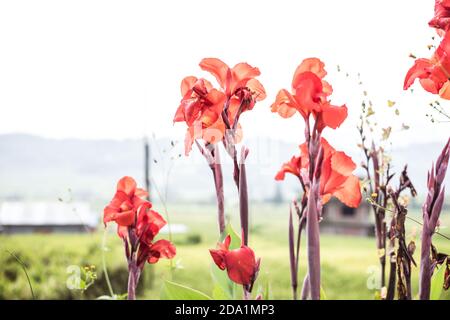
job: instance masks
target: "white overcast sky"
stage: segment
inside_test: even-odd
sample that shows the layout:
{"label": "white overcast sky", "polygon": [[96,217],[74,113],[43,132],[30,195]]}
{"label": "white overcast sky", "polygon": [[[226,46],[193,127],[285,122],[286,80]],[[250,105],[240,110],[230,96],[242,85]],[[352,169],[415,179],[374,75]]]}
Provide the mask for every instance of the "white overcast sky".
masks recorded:
{"label": "white overcast sky", "polygon": [[[360,108],[360,93],[355,79],[346,79],[344,74],[335,72],[337,63],[352,75],[360,72],[365,85],[375,105],[380,123],[391,124],[404,122],[411,126],[411,130],[394,133],[394,142],[404,145],[414,142],[444,141],[449,135],[449,123],[432,124],[424,115],[431,110],[426,105],[435,98],[416,85],[414,94],[402,90],[404,75],[413,62],[408,56],[410,52],[424,57],[431,55],[426,47],[435,33],[426,24],[433,14],[434,0],[272,1],[181,1],[61,1],[0,1],[0,133],[22,132],[58,138],[109,138],[120,139],[140,136],[153,132],[157,135],[183,139],[184,125],[172,126],[172,118],[180,100],[179,85],[182,78],[188,75],[206,76],[197,66],[203,57],[218,57],[231,65],[243,61],[259,67],[262,73],[260,79],[266,88],[269,97],[241,119],[246,137],[273,137],[295,142],[302,136],[302,125],[299,116],[287,121],[270,112],[270,106],[279,88],[289,88],[293,72],[302,59],[312,56],[320,57],[326,64],[335,93],[331,99],[337,104],[348,103],[350,118],[335,134],[339,145],[355,139],[355,127]],[[389,98],[397,102],[401,117],[394,117],[386,102]]]}

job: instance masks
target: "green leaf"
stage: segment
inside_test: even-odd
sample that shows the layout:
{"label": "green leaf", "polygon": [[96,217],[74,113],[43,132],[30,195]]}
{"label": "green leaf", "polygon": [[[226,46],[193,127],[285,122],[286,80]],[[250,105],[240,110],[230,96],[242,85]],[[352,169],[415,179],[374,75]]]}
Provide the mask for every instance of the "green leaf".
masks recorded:
{"label": "green leaf", "polygon": [[229,278],[226,271],[224,270],[220,270],[213,262],[211,265],[211,273],[215,286],[219,286],[223,292],[227,297],[226,299],[233,299],[234,293],[234,289],[235,285],[234,284]]}
{"label": "green leaf", "polygon": [[225,236],[230,235],[231,239],[230,250],[236,249],[240,247],[241,245],[241,238],[238,234],[233,228],[230,223],[228,223],[224,231],[224,236],[222,237],[227,237]]}
{"label": "green leaf", "polygon": [[440,297],[443,290],[443,287],[445,279],[445,273],[447,261],[447,258],[442,265],[438,266],[437,265],[434,273],[433,273],[431,281],[430,300],[439,300]]}
{"label": "green leaf", "polygon": [[231,297],[228,292],[225,291],[220,284],[216,283],[215,284],[213,290],[212,296],[214,300],[230,300],[231,298]]}
{"label": "green leaf", "polygon": [[179,284],[169,281],[165,281],[165,282],[162,288],[160,296],[161,300],[213,300],[209,296],[199,291]]}

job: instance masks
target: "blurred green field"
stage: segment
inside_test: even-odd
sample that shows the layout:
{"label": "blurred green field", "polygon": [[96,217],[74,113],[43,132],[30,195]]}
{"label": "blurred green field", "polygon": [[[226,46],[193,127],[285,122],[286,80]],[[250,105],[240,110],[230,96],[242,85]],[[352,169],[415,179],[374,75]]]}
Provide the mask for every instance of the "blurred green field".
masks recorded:
{"label": "blurred green field", "polygon": [[[31,295],[25,275],[19,264],[6,250],[14,252],[27,266],[35,294],[38,299],[90,299],[109,294],[102,268],[102,245],[103,231],[101,227],[98,232],[91,234],[52,234],[0,236],[0,299],[30,299]],[[155,266],[146,266],[138,291],[139,298],[150,299],[158,299],[162,283],[167,279],[211,294],[212,286],[210,271],[211,260],[208,249],[215,247],[217,235],[215,208],[210,205],[169,205],[171,223],[184,224],[190,228],[187,234],[174,235],[173,239],[177,247],[177,255],[172,264],[172,270],[168,260],[162,260]],[[323,287],[328,299],[373,299],[375,290],[369,288],[378,266],[374,238],[330,235],[322,235],[321,246]],[[251,206],[251,225],[250,244],[262,261],[260,275],[255,286],[256,290],[269,282],[273,299],[291,299],[291,294],[287,239],[287,228],[288,214],[287,205],[282,206],[265,204]],[[107,250],[104,257],[115,294],[126,293],[127,271],[122,244],[111,226],[107,238]],[[66,282],[70,275],[66,269],[73,265],[79,266],[96,265],[98,280],[83,293],[67,288]],[[237,206],[231,206],[226,209],[228,217],[236,230],[239,226]],[[435,235],[435,244],[439,250],[446,253],[450,252],[450,241]],[[413,223],[408,223],[408,235],[414,238],[419,245],[420,226]],[[305,243],[303,238],[300,262],[300,280],[304,276],[306,268]],[[450,225],[450,215],[448,211],[442,215],[442,225]],[[417,295],[418,267],[413,275],[414,295]],[[419,261],[420,245],[413,256]],[[450,299],[450,292],[446,292],[441,299]],[[450,235],[450,230],[443,228],[440,232]],[[418,213],[409,213],[415,217],[420,217]]]}

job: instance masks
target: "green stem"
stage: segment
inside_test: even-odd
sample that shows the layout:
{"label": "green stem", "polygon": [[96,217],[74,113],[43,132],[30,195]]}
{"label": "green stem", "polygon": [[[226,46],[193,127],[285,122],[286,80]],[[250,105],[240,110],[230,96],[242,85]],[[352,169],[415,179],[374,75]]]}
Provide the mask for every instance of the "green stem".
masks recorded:
{"label": "green stem", "polygon": [[29,285],[31,293],[33,300],[37,300],[36,299],[31,282],[31,281],[28,274],[27,269],[25,265],[21,259],[12,252],[8,250],[5,251],[10,254],[21,266],[24,271],[25,275],[26,275],[27,281]]}
{"label": "green stem", "polygon": [[106,266],[106,261],[105,257],[106,245],[107,229],[105,228],[103,236],[102,245],[102,260],[103,270],[105,277],[105,278],[111,297],[114,297],[114,293],[109,277]]}

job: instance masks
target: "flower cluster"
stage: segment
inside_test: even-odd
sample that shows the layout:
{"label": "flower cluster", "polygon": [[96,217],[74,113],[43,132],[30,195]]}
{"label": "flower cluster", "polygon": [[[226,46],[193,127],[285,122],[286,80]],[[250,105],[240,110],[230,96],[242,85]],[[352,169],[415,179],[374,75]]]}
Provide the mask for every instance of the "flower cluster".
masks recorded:
{"label": "flower cluster", "polygon": [[326,126],[335,129],[340,126],[347,116],[347,108],[345,105],[341,106],[334,106],[328,99],[333,90],[330,84],[323,79],[327,73],[324,68],[324,63],[316,58],[309,58],[304,60],[297,68],[293,76],[291,92],[285,89],[279,91],[274,102],[271,107],[272,112],[278,112],[279,115],[285,118],[293,116],[297,110],[308,124],[311,114],[316,121],[317,129],[321,132]]}
{"label": "flower cluster", "polygon": [[116,222],[118,229],[118,234],[124,241],[126,257],[128,262],[129,274],[129,287],[128,289],[129,299],[135,299],[135,291],[141,272],[145,265],[145,261],[151,264],[157,263],[160,258],[166,258],[170,259],[174,257],[176,253],[176,248],[172,243],[164,239],[153,241],[161,229],[166,223],[162,216],[152,209],[152,204],[146,200],[148,194],[145,190],[138,188],[134,179],[130,177],[126,176],[119,180],[116,193],[110,203],[105,207],[103,220],[105,224],[112,221]]}
{"label": "flower cluster", "polygon": [[188,127],[185,140],[185,153],[188,155],[195,140],[201,139],[208,143],[216,143],[223,140],[227,130],[232,131],[233,138],[237,140],[241,138],[235,132],[238,127],[239,118],[242,113],[253,109],[256,102],[263,100],[266,96],[264,88],[256,78],[260,73],[259,69],[246,63],[238,63],[232,69],[218,58],[205,58],[199,64],[202,69],[212,74],[218,82],[220,89],[216,89],[208,80],[191,76],[184,78],[181,84],[181,91],[182,99],[173,119],[174,122],[185,122]]}
{"label": "flower cluster", "polygon": [[248,196],[245,161],[249,151],[243,146],[241,150],[240,162],[236,146],[242,140],[242,131],[239,122],[240,116],[245,112],[253,109],[256,102],[263,100],[266,96],[265,90],[261,83],[256,79],[260,74],[259,69],[246,63],[239,63],[231,68],[218,58],[205,58],[199,64],[201,69],[208,72],[215,77],[219,86],[218,90],[206,79],[190,76],[183,79],[181,85],[182,99],[174,117],[174,122],[185,122],[188,127],[185,140],[185,155],[189,154],[194,142],[208,162],[213,174],[217,200],[219,233],[221,237],[225,236],[225,220],[224,205],[223,176],[219,153],[219,142],[221,142],[234,164],[233,178],[239,194],[239,205],[242,236],[242,247],[235,250],[229,250],[231,239],[229,235],[225,238],[225,242],[219,245],[219,249],[210,251],[213,259],[219,268],[227,271],[230,280],[243,286],[245,299],[249,298],[255,280],[259,269],[259,260],[256,262],[253,250],[247,246],[248,242]]}
{"label": "flower cluster", "polygon": [[[320,299],[320,251],[319,222],[322,218],[322,207],[333,195],[350,207],[357,207],[361,201],[361,194],[359,180],[352,172],[356,169],[355,163],[344,152],[336,151],[321,135],[323,130],[327,127],[334,129],[338,128],[347,117],[348,110],[345,105],[339,106],[333,105],[329,99],[333,91],[331,85],[324,79],[327,73],[324,67],[324,63],[317,58],[309,58],[302,61],[294,73],[290,91],[283,89],[278,92],[275,102],[271,106],[272,112],[276,112],[284,118],[292,117],[297,111],[305,122],[305,142],[300,145],[300,155],[292,157],[290,161],[284,164],[275,177],[276,180],[284,180],[286,172],[292,174],[298,178],[303,189],[302,208],[297,210],[300,221],[298,229],[298,239],[300,239],[302,228],[306,226],[308,242],[308,273],[305,277],[302,298]],[[289,232],[291,276],[294,299],[297,299],[297,278],[300,241],[295,245],[291,213]],[[297,202],[293,204],[297,207]]]}
{"label": "flower cluster", "polygon": [[432,58],[422,58],[416,59],[415,63],[409,70],[406,75],[404,83],[404,90],[406,90],[418,79],[423,89],[433,94],[438,94],[441,98],[449,100],[450,98],[450,35],[449,29],[450,21],[450,1],[446,0],[435,0],[435,17],[429,22],[429,26],[436,28],[438,33],[442,38],[440,43],[431,57]]}

